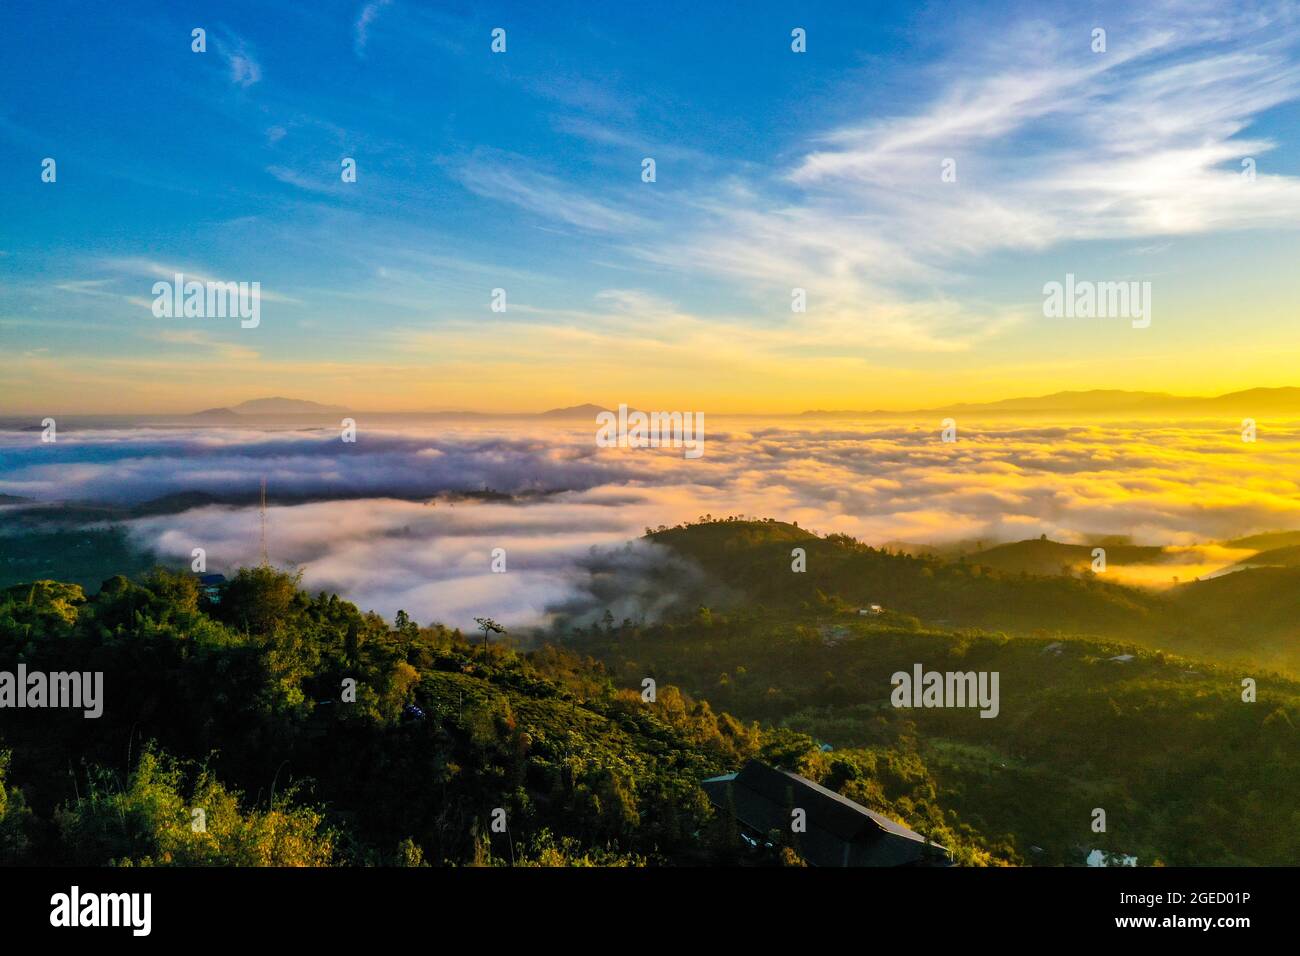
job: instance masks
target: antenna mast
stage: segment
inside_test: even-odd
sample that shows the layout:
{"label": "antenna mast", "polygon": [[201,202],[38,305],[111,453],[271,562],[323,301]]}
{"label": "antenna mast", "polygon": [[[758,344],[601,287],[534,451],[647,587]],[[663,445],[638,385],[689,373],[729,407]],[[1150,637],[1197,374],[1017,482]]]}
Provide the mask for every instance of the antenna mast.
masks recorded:
{"label": "antenna mast", "polygon": [[266,480],[263,476],[260,487],[260,506],[259,510],[260,520],[260,548],[261,566],[266,567],[269,563],[268,557],[266,527],[267,512],[266,493]]}

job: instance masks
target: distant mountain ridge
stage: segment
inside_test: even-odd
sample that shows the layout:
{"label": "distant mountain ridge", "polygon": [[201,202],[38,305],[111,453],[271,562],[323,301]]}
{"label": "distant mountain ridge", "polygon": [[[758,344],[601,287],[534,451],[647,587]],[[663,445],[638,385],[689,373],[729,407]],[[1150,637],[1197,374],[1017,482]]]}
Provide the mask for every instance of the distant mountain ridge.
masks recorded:
{"label": "distant mountain ridge", "polygon": [[[250,400],[228,407],[214,407],[190,414],[186,418],[210,421],[237,421],[250,416],[272,416],[337,415],[349,413],[346,406],[328,405],[307,400],[271,397]],[[507,418],[576,419],[593,419],[607,409],[599,405],[586,403],[577,405],[550,409],[539,413],[496,413],[467,410],[444,410],[403,413],[380,413],[402,417],[467,418],[502,417]]]}
{"label": "distant mountain ridge", "polygon": [[1281,414],[1300,414],[1300,387],[1257,388],[1214,396],[1179,396],[1157,392],[1114,390],[1063,391],[1041,396],[1012,398],[982,403],[959,403],[914,410],[809,410],[801,414],[810,417],[894,417],[931,416],[942,413],[959,414],[1106,414],[1230,414],[1251,417]]}
{"label": "distant mountain ridge", "polygon": [[348,410],[344,406],[328,405],[306,400],[275,397],[248,400],[231,407],[207,408],[188,417],[210,420],[235,420],[244,416],[275,415],[334,415],[344,413]]}
{"label": "distant mountain ridge", "polygon": [[590,403],[585,403],[580,405],[551,409],[541,413],[538,417],[553,419],[558,418],[586,418],[593,419],[599,414],[608,410],[601,406]]}
{"label": "distant mountain ridge", "polygon": [[347,408],[336,405],[328,405],[312,401],[279,397],[272,397],[246,401],[234,406],[232,410],[240,414],[300,414],[345,412]]}
{"label": "distant mountain ridge", "polygon": [[[1147,416],[1162,415],[1258,418],[1274,416],[1300,416],[1300,386],[1247,389],[1215,396],[1180,396],[1159,392],[1106,389],[1062,391],[1045,395],[1016,397],[981,403],[962,402],[917,409],[817,409],[800,412],[794,417],[855,418],[931,418],[938,415],[1079,416]],[[184,417],[214,421],[237,421],[246,416],[340,415],[350,411],[346,406],[324,404],[307,400],[274,397],[249,400],[233,406],[209,408]],[[592,402],[534,412],[496,412],[465,409],[370,413],[398,418],[508,418],[553,420],[594,419],[599,414],[613,409]]]}

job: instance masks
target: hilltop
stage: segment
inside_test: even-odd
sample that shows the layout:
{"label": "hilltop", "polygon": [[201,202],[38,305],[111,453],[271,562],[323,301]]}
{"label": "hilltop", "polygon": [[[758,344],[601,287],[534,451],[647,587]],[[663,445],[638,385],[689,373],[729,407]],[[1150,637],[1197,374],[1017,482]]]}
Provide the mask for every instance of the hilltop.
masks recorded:
{"label": "hilltop", "polygon": [[[647,538],[695,563],[703,575],[737,597],[718,606],[730,610],[759,604],[773,609],[850,611],[873,604],[939,628],[985,628],[1020,636],[1050,635],[1120,639],[1179,653],[1195,653],[1226,662],[1261,664],[1299,674],[1300,569],[1258,567],[1188,583],[1160,592],[1113,583],[1090,571],[1091,547],[1037,539],[996,547],[972,555],[908,554],[874,548],[843,535],[818,536],[798,527],[777,521],[713,520],[649,533]],[[1164,549],[1108,543],[1107,563],[1138,563],[1161,558]],[[791,570],[794,546],[806,552],[806,572]]]}
{"label": "hilltop", "polygon": [[1225,547],[1263,551],[1293,546],[1300,546],[1300,531],[1273,531],[1234,539],[1224,542]]}
{"label": "hilltop", "polygon": [[[1047,575],[1087,570],[1092,567],[1094,545],[1073,545],[1050,540],[1044,537],[1000,545],[968,554],[967,560],[982,566],[1006,572],[1022,572],[1040,575]],[[1104,548],[1107,565],[1145,564],[1157,561],[1166,556],[1165,548],[1157,546],[1138,546],[1127,544],[1106,544]]]}
{"label": "hilltop", "polygon": [[[935,556],[900,554],[874,548],[843,535],[820,536],[780,521],[720,520],[653,532],[647,538],[696,562],[705,573],[744,595],[746,600],[770,607],[827,607],[845,610],[879,603],[894,611],[941,624],[1084,634],[1138,634],[1166,604],[1158,595],[1088,577],[1060,576],[1058,563],[1055,577],[1004,573],[960,560],[951,561]],[[806,554],[806,571],[792,572],[793,547],[802,547]]]}

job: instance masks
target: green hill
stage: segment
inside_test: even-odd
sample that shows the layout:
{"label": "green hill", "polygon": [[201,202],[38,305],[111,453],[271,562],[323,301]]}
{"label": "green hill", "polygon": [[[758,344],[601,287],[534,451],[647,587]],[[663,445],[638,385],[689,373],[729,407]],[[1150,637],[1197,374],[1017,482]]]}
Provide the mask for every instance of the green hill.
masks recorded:
{"label": "green hill", "polygon": [[[821,538],[781,522],[715,521],[651,533],[648,537],[698,564],[708,578],[723,583],[734,598],[716,603],[720,609],[739,610],[759,604],[784,611],[843,612],[878,604],[890,615],[912,618],[941,629],[978,628],[1022,636],[1069,636],[1131,641],[1153,649],[1200,656],[1239,666],[1262,665],[1300,676],[1300,641],[1296,640],[1300,608],[1300,574],[1281,568],[1251,569],[1187,584],[1161,593],[1111,583],[1086,571],[1074,576],[988,568],[973,557],[948,558],[890,553],[837,534]],[[1049,563],[1088,549],[1039,539],[984,551],[1012,555],[1005,563],[1011,567],[1041,559]],[[1147,560],[1152,549],[1107,544],[1108,561],[1117,553],[1121,562]],[[793,572],[791,550],[798,546],[806,551],[806,571]]]}
{"label": "green hill", "polygon": [[1238,562],[1239,566],[1260,567],[1293,567],[1300,566],[1300,545],[1290,545],[1262,550],[1251,556]]}
{"label": "green hill", "polygon": [[[157,571],[138,582],[113,577],[91,598],[78,586],[45,580],[0,591],[0,669],[101,671],[104,691],[102,717],[85,720],[80,710],[8,709],[0,729],[0,863],[289,865],[442,863],[618,865],[754,862],[730,824],[712,810],[698,782],[760,755],[826,781],[813,739],[740,722],[664,683],[650,703],[641,697],[641,681],[618,683],[597,663],[550,646],[525,654],[498,643],[486,649],[441,626],[420,627],[401,613],[391,625],[329,594],[307,595],[284,573],[263,568],[240,571],[214,605],[201,598],[193,576]],[[933,836],[966,863],[995,859],[984,839],[933,800],[933,784],[921,767],[859,796],[877,810]],[[864,752],[843,757],[864,780],[879,754]],[[191,829],[191,807],[207,810],[211,831]],[[496,834],[488,825],[495,811],[504,812],[509,832]]]}
{"label": "green hill", "polygon": [[1245,549],[1265,550],[1296,545],[1300,545],[1300,531],[1274,531],[1229,540],[1222,543],[1227,547]]}
{"label": "green hill", "polygon": [[[1039,576],[1005,573],[960,560],[950,562],[937,557],[897,554],[873,548],[842,535],[820,537],[782,522],[720,520],[650,533],[647,537],[696,562],[712,578],[745,595],[745,602],[760,602],[768,607],[854,609],[877,603],[889,610],[945,625],[1076,634],[1136,635],[1146,633],[1167,602],[1159,596],[1137,589],[1106,583],[1092,577]],[[796,546],[806,552],[806,571],[792,571]]]}
{"label": "green hill", "polygon": [[[624,683],[649,675],[740,717],[811,736],[831,748],[818,756],[828,778],[848,786],[863,765],[856,760],[837,766],[839,754],[885,753],[869,777],[876,784],[909,766],[934,784],[933,802],[952,809],[978,834],[1004,834],[1017,859],[1034,863],[1080,863],[1090,847],[1138,855],[1141,864],[1286,864],[1300,854],[1300,795],[1290,783],[1300,771],[1300,750],[1293,745],[1300,716],[1300,685],[1256,663],[1247,670],[1146,649],[1123,638],[1021,637],[971,630],[956,633],[890,613],[865,617],[836,600],[799,600],[797,590],[784,593],[769,567],[779,558],[790,578],[788,545],[807,546],[810,578],[816,561],[825,563],[822,584],[852,588],[859,579],[909,581],[914,569],[840,541],[810,541],[788,526],[729,528],[714,525],[695,527],[652,535],[736,581],[749,577],[751,599],[726,608],[704,608],[657,622],[575,628],[560,637],[582,652],[596,656]],[[962,708],[896,708],[891,701],[891,675],[919,664],[927,670],[997,672],[1000,676],[1001,710],[993,720]],[[1016,583],[1035,588],[1043,579],[1015,578],[975,585],[921,561],[932,585],[964,584],[982,599]],[[1106,808],[1110,822],[1106,834],[1091,833],[1088,817],[1094,807]],[[1242,679],[1248,675],[1258,683],[1258,701],[1244,701]]]}
{"label": "green hill", "polygon": [[[971,554],[967,561],[1004,572],[1049,575],[1089,570],[1093,562],[1094,545],[1075,545],[1040,538],[1005,544]],[[1151,563],[1160,560],[1165,550],[1157,546],[1138,546],[1122,544],[1104,545],[1106,564],[1122,565]]]}
{"label": "green hill", "polygon": [[1233,660],[1243,664],[1253,661],[1294,671],[1300,667],[1300,569],[1281,566],[1246,569],[1183,585],[1172,592],[1174,611],[1167,632],[1167,643],[1194,652]]}
{"label": "green hill", "polygon": [[[104,714],[93,721],[69,711],[7,710],[0,728],[0,863],[371,864],[709,864],[763,861],[744,850],[728,821],[709,807],[698,782],[756,756],[799,772],[937,840],[962,863],[1078,864],[1092,847],[1137,855],[1143,864],[1287,864],[1300,857],[1299,748],[1300,684],[1269,671],[1258,647],[1285,648],[1299,609],[1300,570],[1266,567],[1190,584],[1159,598],[1085,578],[1004,573],[969,564],[897,555],[778,522],[732,520],[659,530],[648,535],[739,597],[653,621],[560,628],[526,652],[502,640],[485,649],[454,630],[368,615],[333,595],[302,593],[293,578],[267,567],[239,572],[214,605],[201,595],[192,575],[155,571],[138,579],[111,578],[91,597],[76,585],[44,580],[0,590],[0,670],[98,671],[104,674]],[[924,670],[999,674],[998,714],[986,720],[973,708],[899,708],[891,699],[893,673]],[[193,807],[210,808],[211,837],[189,828]],[[1206,646],[1200,660],[1142,647]],[[509,834],[493,833],[487,823],[497,808],[507,815]],[[1095,806],[1109,814],[1105,835],[1089,828]],[[1243,700],[1242,677],[1257,681],[1258,701]],[[791,571],[793,548],[806,551],[807,571]],[[658,685],[654,701],[641,697],[647,677]],[[880,614],[857,613],[868,602],[886,605]]]}

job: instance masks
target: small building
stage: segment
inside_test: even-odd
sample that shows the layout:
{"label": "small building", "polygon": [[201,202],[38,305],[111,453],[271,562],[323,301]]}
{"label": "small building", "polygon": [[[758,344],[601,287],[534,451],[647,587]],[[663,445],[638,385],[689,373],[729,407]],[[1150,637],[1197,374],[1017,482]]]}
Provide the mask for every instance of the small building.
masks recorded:
{"label": "small building", "polygon": [[[949,851],[907,827],[792,772],[776,769],[752,759],[739,772],[703,780],[702,786],[714,806],[734,816],[747,842],[757,847],[775,830],[788,834],[791,842],[803,859],[813,866],[838,867],[925,865],[950,865]],[[794,809],[804,810],[805,832],[791,832]]]}
{"label": "small building", "polygon": [[1108,661],[1118,663],[1125,664],[1135,660],[1135,655],[1131,654],[1121,654],[1108,658]]}
{"label": "small building", "polygon": [[1105,867],[1110,866],[1137,867],[1137,856],[1110,852],[1099,849],[1093,849],[1086,858],[1086,866],[1091,867]]}
{"label": "small building", "polygon": [[866,607],[857,609],[859,616],[878,616],[883,614],[884,610],[882,606],[878,604],[871,604]]}
{"label": "small building", "polygon": [[200,591],[204,597],[213,603],[220,603],[222,591],[228,582],[223,574],[202,574],[199,579]]}

